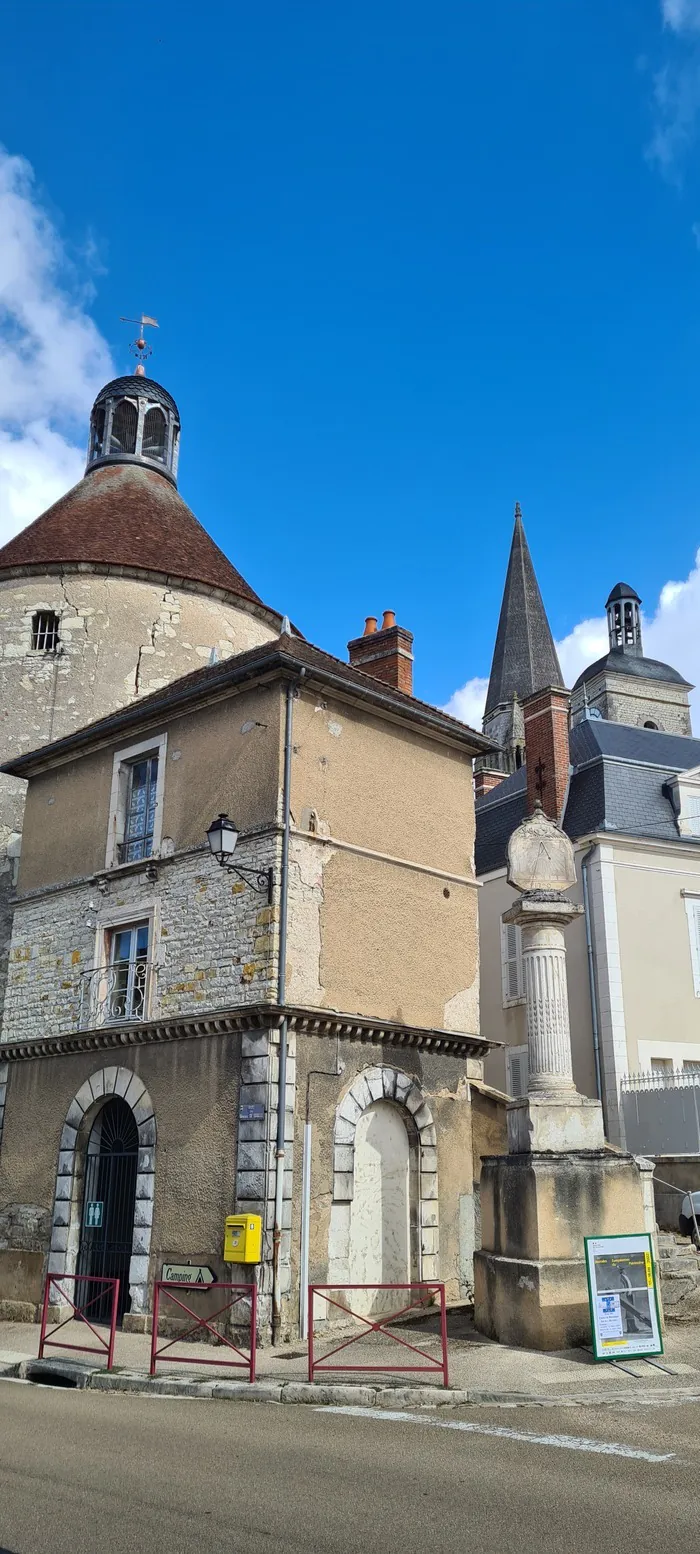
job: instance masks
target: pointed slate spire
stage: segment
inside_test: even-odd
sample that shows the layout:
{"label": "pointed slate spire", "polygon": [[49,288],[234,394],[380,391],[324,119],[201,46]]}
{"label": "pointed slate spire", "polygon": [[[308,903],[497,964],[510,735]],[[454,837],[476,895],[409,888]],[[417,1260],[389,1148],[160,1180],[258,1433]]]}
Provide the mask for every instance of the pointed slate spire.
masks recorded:
{"label": "pointed slate spire", "polygon": [[524,531],[520,506],[516,502],[514,530],[486,703],[485,717],[517,696],[519,700],[546,686],[564,686],[562,675]]}

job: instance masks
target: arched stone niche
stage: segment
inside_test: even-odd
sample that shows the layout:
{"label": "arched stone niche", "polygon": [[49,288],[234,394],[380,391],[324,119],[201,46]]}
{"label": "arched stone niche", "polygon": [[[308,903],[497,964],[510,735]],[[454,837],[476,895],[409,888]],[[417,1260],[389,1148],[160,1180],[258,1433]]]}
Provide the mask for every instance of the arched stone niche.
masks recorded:
{"label": "arched stone niche", "polygon": [[412,1175],[412,1197],[416,1211],[412,1231],[411,1277],[428,1280],[439,1279],[439,1211],[436,1132],[432,1114],[421,1089],[409,1075],[390,1067],[368,1067],[354,1079],[337,1107],[334,1128],[333,1194],[329,1235],[328,1283],[352,1283],[352,1211],[354,1202],[357,1131],[359,1121],[376,1103],[383,1102],[395,1107],[406,1128],[410,1154],[409,1170]]}

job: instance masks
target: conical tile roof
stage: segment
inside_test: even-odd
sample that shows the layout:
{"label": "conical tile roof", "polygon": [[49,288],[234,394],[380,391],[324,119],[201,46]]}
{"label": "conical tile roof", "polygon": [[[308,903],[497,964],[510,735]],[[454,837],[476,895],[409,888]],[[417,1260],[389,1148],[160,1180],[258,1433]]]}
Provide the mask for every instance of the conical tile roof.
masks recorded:
{"label": "conical tile roof", "polygon": [[259,597],[216,545],[178,493],[174,485],[160,473],[135,463],[105,466],[91,471],[54,505],[0,549],[0,572],[38,572],[49,566],[90,564],[113,571],[149,572],[219,589],[260,605]]}
{"label": "conical tile roof", "polygon": [[519,504],[516,504],[514,530],[485,709],[486,716],[498,706],[509,703],[515,695],[521,700],[544,686],[563,686],[563,678],[525,535]]}

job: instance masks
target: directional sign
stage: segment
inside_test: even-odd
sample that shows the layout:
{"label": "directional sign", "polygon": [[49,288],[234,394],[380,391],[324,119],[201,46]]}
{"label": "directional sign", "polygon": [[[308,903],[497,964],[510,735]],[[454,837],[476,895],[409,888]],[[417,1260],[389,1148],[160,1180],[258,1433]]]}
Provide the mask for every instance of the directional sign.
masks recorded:
{"label": "directional sign", "polygon": [[101,1228],[103,1221],[103,1213],[104,1205],[103,1201],[93,1201],[87,1201],[85,1213],[85,1223],[87,1228]]}
{"label": "directional sign", "polygon": [[216,1281],[216,1275],[207,1265],[196,1265],[168,1264],[163,1264],[161,1277],[164,1282],[176,1283],[187,1286],[206,1286]]}

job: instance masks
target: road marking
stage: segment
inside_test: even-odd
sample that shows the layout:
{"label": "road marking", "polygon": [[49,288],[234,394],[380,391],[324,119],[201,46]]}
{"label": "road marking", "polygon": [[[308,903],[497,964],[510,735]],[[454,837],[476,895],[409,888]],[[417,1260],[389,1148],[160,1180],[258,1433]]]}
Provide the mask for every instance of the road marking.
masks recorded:
{"label": "road marking", "polygon": [[669,1461],[675,1457],[675,1452],[657,1453],[614,1442],[604,1442],[589,1438],[557,1434],[540,1434],[506,1427],[417,1415],[402,1411],[380,1410],[367,1407],[333,1405],[315,1408],[320,1412],[380,1421],[408,1423],[512,1440],[528,1444],[606,1455],[613,1455],[656,1463]]}

